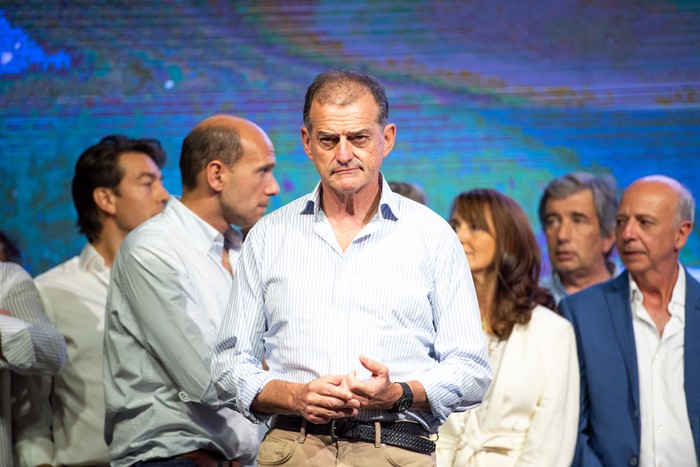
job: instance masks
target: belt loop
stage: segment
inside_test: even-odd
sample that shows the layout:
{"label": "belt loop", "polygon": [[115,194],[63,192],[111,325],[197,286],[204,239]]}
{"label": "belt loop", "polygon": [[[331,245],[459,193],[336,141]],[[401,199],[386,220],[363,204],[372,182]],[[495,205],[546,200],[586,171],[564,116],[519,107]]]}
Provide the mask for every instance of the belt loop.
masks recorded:
{"label": "belt loop", "polygon": [[375,421],[375,448],[380,448],[381,446],[381,424],[379,421]]}
{"label": "belt loop", "polygon": [[300,431],[297,440],[300,444],[304,444],[306,438],[306,434],[307,420],[304,418],[302,421]]}

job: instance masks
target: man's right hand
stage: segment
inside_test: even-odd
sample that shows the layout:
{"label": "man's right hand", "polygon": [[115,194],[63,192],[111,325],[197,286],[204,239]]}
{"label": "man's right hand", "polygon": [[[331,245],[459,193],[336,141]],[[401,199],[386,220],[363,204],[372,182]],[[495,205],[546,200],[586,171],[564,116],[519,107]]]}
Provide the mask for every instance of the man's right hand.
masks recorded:
{"label": "man's right hand", "polygon": [[349,389],[343,384],[345,376],[329,375],[314,380],[306,384],[296,386],[292,394],[296,412],[310,422],[318,424],[326,423],[334,419],[350,417],[357,415],[360,403]]}

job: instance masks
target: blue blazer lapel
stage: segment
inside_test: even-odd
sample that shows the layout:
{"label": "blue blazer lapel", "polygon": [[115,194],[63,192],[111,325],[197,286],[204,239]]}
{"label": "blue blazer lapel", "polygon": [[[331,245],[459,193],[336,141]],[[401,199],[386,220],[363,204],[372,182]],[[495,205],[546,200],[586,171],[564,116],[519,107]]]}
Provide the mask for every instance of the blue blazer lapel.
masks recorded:
{"label": "blue blazer lapel", "polygon": [[606,299],[610,318],[625,365],[629,383],[631,387],[634,400],[635,408],[638,409],[639,405],[639,387],[638,370],[636,350],[630,301],[628,273],[625,271],[615,279],[609,283],[609,287],[606,293]]}
{"label": "blue blazer lapel", "polygon": [[686,271],[686,292],[684,342],[684,385],[689,418],[697,455],[700,459],[700,284]]}

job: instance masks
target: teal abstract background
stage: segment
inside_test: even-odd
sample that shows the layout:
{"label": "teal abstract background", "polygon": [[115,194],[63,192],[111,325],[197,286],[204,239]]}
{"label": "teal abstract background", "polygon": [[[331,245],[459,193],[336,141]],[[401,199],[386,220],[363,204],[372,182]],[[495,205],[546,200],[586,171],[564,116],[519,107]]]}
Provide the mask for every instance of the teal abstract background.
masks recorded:
{"label": "teal abstract background", "polygon": [[[19,241],[28,268],[35,275],[79,252],[84,240],[78,235],[70,192],[73,165],[81,152],[107,134],[159,138],[169,154],[164,174],[167,189],[174,194],[181,193],[177,163],[182,139],[199,120],[223,111],[253,119],[268,132],[276,147],[281,194],[272,203],[276,208],[311,190],[318,179],[299,142],[304,91],[315,75],[331,67],[355,69],[375,75],[386,86],[391,104],[390,119],[398,125],[398,143],[382,168],[388,180],[408,180],[423,185],[433,209],[446,218],[454,195],[474,187],[493,187],[515,198],[525,209],[542,244],[543,240],[536,214],[540,193],[550,179],[576,169],[614,175],[621,189],[640,176],[657,173],[673,176],[700,196],[700,2],[695,0],[519,1],[343,1],[264,2],[214,1],[63,2],[0,2],[0,228]],[[682,255],[683,262],[700,267],[700,229],[696,229]]]}

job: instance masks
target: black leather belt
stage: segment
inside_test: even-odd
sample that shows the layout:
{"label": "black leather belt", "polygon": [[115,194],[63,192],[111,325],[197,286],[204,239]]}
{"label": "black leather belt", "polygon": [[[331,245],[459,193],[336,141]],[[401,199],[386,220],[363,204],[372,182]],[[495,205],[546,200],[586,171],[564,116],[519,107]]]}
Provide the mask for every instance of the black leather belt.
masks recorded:
{"label": "black leather belt", "polygon": [[[425,454],[432,454],[435,450],[435,443],[425,438],[431,434],[416,422],[380,422],[380,442],[386,444]],[[330,436],[332,440],[376,442],[376,430],[373,422],[341,419],[324,424],[314,424],[307,421],[305,432],[312,435]],[[283,415],[276,415],[271,418],[270,428],[296,432],[300,432],[304,421],[303,417]]]}

